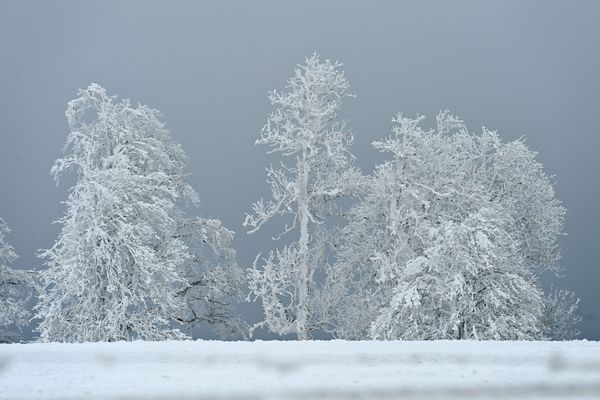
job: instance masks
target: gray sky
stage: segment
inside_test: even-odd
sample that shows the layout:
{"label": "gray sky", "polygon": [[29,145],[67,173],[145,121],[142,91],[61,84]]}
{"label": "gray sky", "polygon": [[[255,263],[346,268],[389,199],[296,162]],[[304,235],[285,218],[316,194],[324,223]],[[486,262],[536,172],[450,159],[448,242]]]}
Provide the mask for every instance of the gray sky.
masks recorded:
{"label": "gray sky", "polygon": [[[439,109],[449,108],[476,130],[483,126],[498,130],[507,141],[525,135],[549,174],[555,175],[557,195],[567,208],[567,235],[561,239],[565,277],[556,284],[575,290],[582,300],[580,309],[587,316],[582,326],[585,338],[600,340],[600,271],[597,252],[600,217],[599,97],[600,89],[600,2],[594,0],[573,2],[535,1],[280,1],[38,1],[0,0],[0,213],[14,230],[8,238],[21,256],[15,266],[41,269],[35,249],[51,247],[60,227],[50,224],[63,214],[68,185],[55,186],[48,173],[53,161],[60,156],[67,131],[64,109],[77,90],[95,81],[112,93],[159,108],[166,116],[174,138],[182,144],[189,157],[190,182],[202,196],[200,215],[219,218],[238,234],[235,242],[240,266],[248,266],[258,251],[274,247],[269,238],[273,230],[248,237],[240,224],[253,201],[267,194],[264,168],[269,162],[264,149],[253,145],[271,107],[266,96],[270,89],[282,88],[294,66],[316,50],[324,57],[341,61],[357,98],[346,100],[343,113],[356,133],[354,152],[364,173],[382,160],[369,143],[390,133],[390,118],[397,112],[426,114],[430,125]],[[253,305],[243,309],[249,319],[256,319],[259,310]],[[279,221],[272,222],[270,229],[280,228]]]}

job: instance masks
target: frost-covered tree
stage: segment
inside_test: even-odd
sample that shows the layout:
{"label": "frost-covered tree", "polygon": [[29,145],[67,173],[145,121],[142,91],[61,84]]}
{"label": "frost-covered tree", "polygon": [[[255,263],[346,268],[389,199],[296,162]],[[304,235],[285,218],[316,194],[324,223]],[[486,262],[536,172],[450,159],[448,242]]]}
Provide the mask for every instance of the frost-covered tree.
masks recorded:
{"label": "frost-covered tree", "polygon": [[542,337],[543,295],[535,276],[544,269],[558,270],[557,238],[562,229],[564,210],[554,196],[552,185],[535,156],[521,140],[503,143],[496,133],[484,129],[480,135],[470,134],[461,120],[446,112],[438,114],[436,130],[425,131],[419,126],[423,118],[411,119],[398,115],[392,136],[374,143],[375,149],[392,153],[393,159],[377,167],[365,190],[366,194],[349,212],[349,225],[344,228],[337,266],[338,282],[345,287],[348,303],[339,305],[335,332],[337,336],[353,338],[418,339],[532,339]]}
{"label": "frost-covered tree", "polygon": [[[461,220],[441,221],[437,228],[430,227],[426,239],[428,245],[421,255],[408,260],[403,267],[403,271],[393,278],[396,282],[389,303],[385,305],[370,328],[371,336],[377,339],[395,339],[399,338],[420,339],[533,339],[539,335],[539,317],[542,294],[525,267],[522,256],[515,241],[509,236],[501,211],[493,208],[482,208]],[[380,269],[393,271],[398,268],[390,264],[383,253],[377,261]]]}
{"label": "frost-covered tree", "polygon": [[20,328],[28,323],[30,316],[28,302],[34,293],[37,287],[33,273],[31,271],[17,270],[11,268],[7,265],[11,263],[18,257],[15,252],[13,247],[5,241],[5,235],[10,233],[10,228],[2,218],[0,218],[0,331],[0,342],[10,342],[16,340],[17,334],[14,330]]}
{"label": "frost-covered tree", "polygon": [[[197,203],[198,195],[185,180],[184,170],[186,158],[181,146],[173,142],[158,111],[143,105],[133,107],[129,101],[108,96],[105,90],[97,84],[79,92],[79,97],[69,102],[66,114],[70,130],[65,147],[69,154],[57,161],[51,172],[56,180],[68,170],[75,170],[77,179],[69,194],[66,214],[60,221],[62,230],[54,246],[42,253],[50,267],[41,274],[46,289],[37,308],[37,316],[42,320],[39,329],[43,341],[110,341],[140,339],[153,340],[185,337],[171,322],[182,317],[189,302],[184,292],[190,283],[188,273],[198,270],[188,266],[192,256],[188,242],[199,236],[196,232],[192,238],[184,239],[179,232],[185,225],[183,214],[178,207],[181,202]],[[208,236],[213,225],[196,224],[185,230],[205,229],[201,235]]]}
{"label": "frost-covered tree", "polygon": [[188,331],[198,326],[204,325],[215,330],[220,337],[243,338],[247,336],[248,326],[235,311],[233,303],[242,300],[242,288],[245,284],[244,273],[235,261],[236,251],[230,246],[233,239],[233,232],[224,227],[220,220],[212,219],[197,218],[193,219],[184,219],[175,232],[175,236],[183,241],[188,247],[190,256],[183,266],[183,275],[187,280],[177,294],[184,299],[184,306],[175,319],[184,324]]}
{"label": "frost-covered tree", "polygon": [[284,92],[272,92],[270,96],[271,103],[277,108],[269,117],[256,143],[270,146],[270,153],[280,153],[285,161],[280,168],[268,167],[267,179],[272,191],[272,200],[255,202],[253,209],[254,213],[246,216],[244,225],[254,232],[276,215],[291,216],[292,222],[284,227],[284,233],[297,229],[300,237],[290,245],[269,254],[261,267],[255,263],[249,274],[249,284],[251,295],[262,300],[265,320],[253,328],[265,326],[275,333],[282,334],[296,333],[298,340],[308,339],[312,331],[319,328],[320,320],[315,302],[315,272],[326,265],[326,237],[325,222],[336,206],[336,199],[347,194],[350,186],[357,181],[358,172],[352,167],[352,156],[350,148],[353,138],[343,122],[339,121],[337,115],[342,99],[348,95],[349,84],[340,68],[341,64],[327,60],[321,61],[316,54],[306,59],[306,64],[297,66]]}
{"label": "frost-covered tree", "polygon": [[544,334],[548,339],[557,340],[572,340],[578,337],[580,332],[577,326],[581,321],[581,317],[577,311],[580,300],[573,292],[552,286],[545,298],[543,310],[543,320]]}

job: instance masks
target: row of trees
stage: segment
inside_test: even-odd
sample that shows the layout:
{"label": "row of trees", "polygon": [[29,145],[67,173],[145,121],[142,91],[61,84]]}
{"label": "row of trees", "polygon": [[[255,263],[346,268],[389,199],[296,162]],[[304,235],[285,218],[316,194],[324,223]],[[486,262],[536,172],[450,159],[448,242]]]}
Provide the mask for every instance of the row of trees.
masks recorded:
{"label": "row of trees", "polygon": [[[178,339],[188,337],[193,327],[203,322],[218,329],[223,337],[246,337],[259,328],[304,340],[321,331],[345,339],[564,339],[576,336],[577,300],[571,292],[554,289],[545,295],[538,280],[543,271],[559,272],[557,239],[563,227],[564,211],[543,168],[522,140],[504,143],[496,133],[484,129],[479,135],[469,132],[463,121],[448,112],[439,113],[435,130],[422,129],[423,116],[412,119],[398,114],[391,136],[373,143],[374,148],[392,156],[366,177],[353,165],[352,134],[337,114],[344,98],[352,95],[340,64],[313,56],[297,67],[285,90],[269,95],[275,111],[271,113],[257,143],[280,155],[281,167],[267,167],[267,179],[272,191],[271,199],[257,201],[243,223],[251,234],[278,215],[287,220],[281,235],[298,235],[280,249],[258,257],[246,273],[236,264],[231,232],[216,219],[188,218],[182,206],[198,203],[198,195],[185,180],[186,157],[181,147],[173,142],[157,110],[108,96],[104,89],[93,83],[68,105],[66,113],[70,130],[66,145],[67,153],[51,170],[56,180],[70,169],[76,173],[77,183],[71,188],[59,238],[53,247],[41,253],[48,265],[37,281],[28,273],[2,266],[0,277],[1,325],[20,324],[27,320],[28,293],[38,292],[39,301],[35,309],[42,341],[94,341]],[[232,304],[244,298],[261,302],[265,320],[249,327],[234,311]],[[0,220],[0,260],[10,262],[15,258],[13,249],[4,243],[5,224]]]}

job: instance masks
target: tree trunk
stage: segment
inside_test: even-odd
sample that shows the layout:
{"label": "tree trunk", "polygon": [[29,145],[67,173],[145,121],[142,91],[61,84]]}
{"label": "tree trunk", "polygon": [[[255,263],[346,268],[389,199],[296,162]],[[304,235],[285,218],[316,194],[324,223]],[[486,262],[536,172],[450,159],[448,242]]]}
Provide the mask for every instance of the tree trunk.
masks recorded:
{"label": "tree trunk", "polygon": [[309,279],[310,275],[309,256],[309,235],[308,231],[309,215],[308,183],[309,177],[306,157],[303,157],[299,179],[298,214],[300,227],[298,276],[297,280],[298,290],[298,309],[296,323],[297,340],[308,340],[308,331],[307,326],[309,318]]}

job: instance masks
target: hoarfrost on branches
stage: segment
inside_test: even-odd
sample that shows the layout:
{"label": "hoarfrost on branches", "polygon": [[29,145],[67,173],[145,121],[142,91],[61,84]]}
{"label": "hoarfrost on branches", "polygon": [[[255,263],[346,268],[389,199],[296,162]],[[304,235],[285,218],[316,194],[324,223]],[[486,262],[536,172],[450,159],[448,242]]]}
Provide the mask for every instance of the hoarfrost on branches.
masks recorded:
{"label": "hoarfrost on branches", "polygon": [[6,242],[5,235],[10,233],[10,228],[4,220],[0,217],[0,329],[0,342],[6,342],[15,341],[19,335],[14,330],[20,328],[28,323],[31,315],[28,305],[28,303],[32,296],[39,289],[33,271],[18,270],[10,268],[8,264],[12,263],[18,257],[11,245]]}
{"label": "hoarfrost on branches", "polygon": [[336,199],[347,194],[359,180],[358,173],[352,166],[353,155],[349,152],[353,138],[343,122],[338,121],[337,114],[343,98],[349,95],[349,84],[340,68],[341,64],[327,60],[321,61],[316,54],[306,59],[306,64],[297,67],[284,92],[273,92],[270,96],[271,103],[277,107],[270,115],[256,143],[270,146],[270,153],[280,153],[286,162],[278,168],[271,166],[267,169],[267,180],[272,190],[272,199],[266,202],[262,199],[254,204],[253,214],[247,215],[244,224],[251,234],[276,215],[290,216],[292,222],[284,227],[283,234],[298,228],[299,238],[294,243],[268,255],[261,266],[256,260],[249,273],[250,297],[261,298],[266,320],[253,328],[267,326],[271,331],[281,334],[295,333],[300,340],[309,339],[311,331],[319,328],[322,322],[314,300],[317,289],[313,278],[318,268],[325,268],[326,260],[323,241],[327,238],[324,225],[326,220],[335,211]]}
{"label": "hoarfrost on branches", "polygon": [[578,337],[580,333],[577,326],[582,319],[577,310],[580,300],[573,292],[552,286],[545,298],[543,310],[543,323],[545,336],[550,339],[555,340],[572,340]]}
{"label": "hoarfrost on branches", "polygon": [[213,219],[197,218],[193,219],[184,219],[175,232],[175,236],[184,241],[188,248],[191,256],[183,265],[183,275],[187,281],[177,294],[183,298],[185,305],[176,319],[185,325],[188,330],[200,325],[206,325],[213,329],[223,338],[246,338],[248,330],[248,326],[235,311],[233,303],[242,300],[242,288],[245,283],[243,272],[235,260],[236,252],[231,246],[234,233],[223,226],[220,220]]}
{"label": "hoarfrost on branches", "polygon": [[537,282],[537,273],[546,270],[559,271],[557,239],[563,226],[564,210],[555,196],[551,182],[522,140],[503,143],[496,133],[484,129],[480,135],[472,135],[461,120],[445,111],[437,116],[437,130],[425,131],[420,126],[423,116],[412,119],[397,115],[392,136],[373,143],[375,148],[392,154],[392,159],[379,166],[365,188],[365,194],[348,214],[349,225],[343,228],[337,269],[350,301],[339,305],[336,335],[349,338],[420,339],[533,339],[542,337],[544,331],[542,319],[543,294]]}
{"label": "hoarfrost on branches", "polygon": [[[198,221],[185,225],[183,214],[177,207],[180,202],[198,203],[198,195],[185,180],[186,157],[180,145],[173,142],[159,112],[144,105],[132,106],[129,101],[108,96],[105,90],[96,83],[79,92],[79,97],[69,103],[66,113],[70,130],[65,147],[68,154],[56,162],[50,173],[57,179],[70,169],[76,172],[77,180],[68,197],[66,214],[60,221],[62,230],[54,246],[42,253],[49,267],[42,275],[46,291],[42,294],[36,315],[42,320],[39,329],[42,341],[65,341],[70,342],[131,340],[135,339],[154,340],[186,337],[172,325],[191,303],[190,280],[199,272],[188,264],[193,257],[185,239],[177,231],[185,228],[192,239],[200,237],[216,248],[221,244],[211,237],[216,234],[227,234],[216,222]],[[200,233],[189,233],[196,228]]]}

